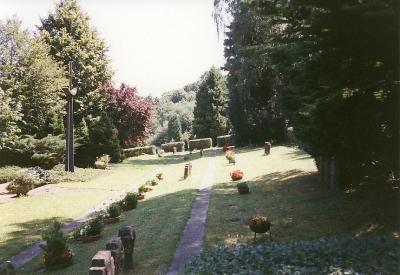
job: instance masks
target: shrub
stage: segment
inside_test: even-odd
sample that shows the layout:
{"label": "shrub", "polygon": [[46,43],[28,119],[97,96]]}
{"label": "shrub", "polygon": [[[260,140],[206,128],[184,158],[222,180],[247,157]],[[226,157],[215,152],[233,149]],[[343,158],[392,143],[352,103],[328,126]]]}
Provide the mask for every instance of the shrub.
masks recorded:
{"label": "shrub", "polygon": [[140,194],[146,192],[148,192],[152,190],[147,184],[142,184],[138,189],[138,190]]}
{"label": "shrub", "polygon": [[6,166],[0,168],[0,184],[12,181],[13,180],[18,176],[21,170],[21,168],[17,166]]}
{"label": "shrub", "polygon": [[150,185],[153,186],[154,186],[158,185],[158,181],[156,179],[152,179],[154,180],[151,180]]}
{"label": "shrub", "polygon": [[217,147],[223,147],[225,145],[233,145],[232,143],[233,135],[226,135],[222,136],[217,136],[216,141],[217,139]]}
{"label": "shrub", "polygon": [[76,239],[83,237],[99,235],[101,232],[103,227],[102,220],[103,219],[102,215],[96,215],[95,217],[83,223],[77,228],[75,229],[73,233],[73,237]]}
{"label": "shrub", "polygon": [[174,149],[172,148],[176,147],[177,152],[184,152],[185,150],[185,143],[183,142],[171,142],[169,143],[161,144],[161,149],[165,151],[166,152],[173,152]]}
{"label": "shrub", "polygon": [[153,145],[150,146],[138,147],[123,149],[123,150],[125,157],[131,157],[138,156],[142,154],[146,154],[153,155],[156,153],[156,147]]}
{"label": "shrub", "polygon": [[368,235],[363,237],[337,236],[326,238],[320,238],[309,241],[293,241],[285,243],[266,243],[258,245],[237,245],[227,246],[223,245],[205,250],[190,263],[186,269],[185,274],[355,274],[399,274],[400,270],[398,265],[400,240],[390,237]]}
{"label": "shrub", "polygon": [[62,224],[56,221],[52,225],[42,236],[42,237],[46,244],[40,246],[45,251],[44,256],[44,264],[46,268],[52,268],[59,267],[67,265],[71,263],[73,254],[72,253],[68,246],[67,238],[62,230]]}
{"label": "shrub", "polygon": [[109,205],[106,211],[107,213],[107,218],[115,218],[120,216],[122,211],[121,208],[121,206],[117,203],[116,202]]}
{"label": "shrub", "polygon": [[134,192],[128,192],[123,200],[124,209],[127,210],[131,210],[136,208],[137,207],[138,199],[138,194]]}
{"label": "shrub", "polygon": [[188,146],[190,150],[197,149],[204,149],[211,148],[212,146],[212,139],[210,138],[202,138],[204,139],[199,139],[189,140]]}
{"label": "shrub", "polygon": [[24,196],[37,185],[38,185],[38,181],[36,177],[27,173],[23,173],[18,176],[8,185],[6,189],[10,192],[16,194],[18,197],[22,195]]}
{"label": "shrub", "polygon": [[239,194],[247,194],[251,191],[249,191],[249,186],[244,182],[239,182],[237,185],[237,187]]}
{"label": "shrub", "polygon": [[52,175],[50,171],[46,170],[43,169],[37,166],[38,167],[33,167],[29,168],[23,173],[28,174],[29,174],[37,179],[37,181],[34,187],[37,187],[48,184],[52,184],[56,182],[56,180],[54,176]]}

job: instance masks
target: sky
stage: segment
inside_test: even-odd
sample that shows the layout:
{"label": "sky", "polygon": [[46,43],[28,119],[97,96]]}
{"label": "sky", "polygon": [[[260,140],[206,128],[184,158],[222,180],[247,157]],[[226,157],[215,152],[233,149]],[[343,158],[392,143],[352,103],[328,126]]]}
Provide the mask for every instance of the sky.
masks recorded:
{"label": "sky", "polygon": [[[222,38],[218,38],[215,24],[212,17],[213,5],[213,0],[78,0],[80,7],[89,14],[91,26],[97,29],[100,35],[106,42],[109,48],[108,53],[114,73],[113,81],[117,86],[122,82],[137,87],[140,94],[145,95],[159,96],[163,92],[179,88],[198,80],[201,75],[212,66],[220,67],[224,65],[223,46]],[[49,12],[53,11],[58,0],[0,0],[0,20],[16,15],[22,22],[23,27],[32,30],[36,30],[35,26],[40,24],[40,18],[46,17]]]}

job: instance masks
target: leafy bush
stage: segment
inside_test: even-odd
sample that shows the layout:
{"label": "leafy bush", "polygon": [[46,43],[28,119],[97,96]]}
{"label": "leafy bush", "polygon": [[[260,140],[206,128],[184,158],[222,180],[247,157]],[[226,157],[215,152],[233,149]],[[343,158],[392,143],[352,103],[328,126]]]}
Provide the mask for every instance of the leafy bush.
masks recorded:
{"label": "leafy bush", "polygon": [[247,194],[251,191],[249,191],[249,186],[244,182],[239,182],[237,185],[237,187],[239,194]]}
{"label": "leafy bush", "polygon": [[0,184],[12,181],[13,180],[19,175],[21,168],[22,167],[14,166],[6,166],[0,168]]}
{"label": "leafy bush", "polygon": [[123,149],[123,150],[125,157],[131,157],[138,156],[142,154],[146,154],[153,155],[156,153],[156,147],[153,145],[150,146],[138,147]]}
{"label": "leafy bush", "polygon": [[217,146],[219,147],[223,147],[225,145],[232,145],[232,141],[233,135],[225,135],[223,136],[217,136],[216,141],[217,139]]}
{"label": "leafy bush", "polygon": [[138,199],[138,194],[133,192],[128,192],[123,200],[124,209],[128,210],[135,209],[137,207]]}
{"label": "leafy bush", "polygon": [[73,237],[76,239],[83,237],[99,235],[103,229],[103,225],[102,221],[103,217],[102,215],[96,215],[95,217],[83,223],[77,228],[75,229],[73,233]]}
{"label": "leafy bush", "polygon": [[167,143],[161,144],[161,149],[165,151],[166,152],[173,152],[174,149],[172,148],[176,147],[177,152],[184,152],[185,150],[185,143],[183,142],[169,142],[171,143]]}
{"label": "leafy bush", "polygon": [[257,245],[235,245],[229,246],[221,245],[217,247],[205,250],[190,263],[186,269],[185,274],[332,274],[344,274],[375,274],[396,274],[400,272],[398,261],[400,254],[400,240],[390,237],[369,235],[361,237],[341,236],[326,238],[320,238],[309,241],[294,241],[286,243],[268,243]]}
{"label": "leafy bush", "polygon": [[67,265],[72,262],[72,257],[73,255],[68,245],[67,238],[62,230],[62,224],[56,221],[52,225],[42,236],[42,237],[46,244],[40,246],[45,251],[44,256],[44,264],[46,268],[53,268],[59,266],[63,266]]}
{"label": "leafy bush", "polygon": [[18,176],[7,186],[7,190],[12,193],[15,193],[18,197],[22,195],[24,196],[37,185],[39,184],[37,178],[34,176],[28,173],[23,173]]}
{"label": "leafy bush", "polygon": [[121,211],[121,206],[117,203],[113,203],[109,205],[106,211],[107,211],[107,218],[112,218],[119,217],[121,215],[122,209]]}
{"label": "leafy bush", "polygon": [[202,149],[211,148],[212,146],[212,139],[210,138],[202,138],[204,139],[199,139],[189,140],[188,146],[190,150],[197,149]]}
{"label": "leafy bush", "polygon": [[24,173],[29,174],[36,178],[37,180],[37,184],[36,182],[35,187],[38,187],[43,185],[56,183],[56,179],[55,179],[50,171],[46,170],[43,169],[37,166],[38,167],[32,167],[27,169]]}

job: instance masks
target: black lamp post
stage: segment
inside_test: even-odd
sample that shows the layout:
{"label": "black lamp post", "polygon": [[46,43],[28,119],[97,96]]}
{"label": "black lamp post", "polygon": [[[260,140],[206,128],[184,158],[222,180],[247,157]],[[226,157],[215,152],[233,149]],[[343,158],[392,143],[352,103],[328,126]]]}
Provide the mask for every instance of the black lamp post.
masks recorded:
{"label": "black lamp post", "polygon": [[73,116],[73,96],[76,95],[77,89],[72,87],[72,62],[69,62],[69,86],[65,87],[65,91],[67,98],[66,110],[67,110],[66,136],[66,150],[65,167],[65,171],[70,172],[74,172],[74,149],[73,145],[74,141],[73,129],[74,125]]}

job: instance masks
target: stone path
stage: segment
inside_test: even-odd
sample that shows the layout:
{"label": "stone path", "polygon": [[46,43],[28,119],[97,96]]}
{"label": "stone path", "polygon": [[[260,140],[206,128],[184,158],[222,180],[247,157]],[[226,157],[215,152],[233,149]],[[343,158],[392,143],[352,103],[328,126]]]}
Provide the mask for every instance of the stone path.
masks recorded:
{"label": "stone path", "polygon": [[209,199],[215,168],[215,157],[216,153],[214,149],[212,152],[212,157],[208,163],[207,172],[203,179],[202,186],[192,207],[191,215],[186,225],[177,248],[174,255],[173,260],[167,272],[168,275],[178,274],[183,272],[185,265],[189,263],[200,251],[203,245],[203,241],[205,232],[205,227],[208,207],[209,205]]}
{"label": "stone path", "polygon": [[[137,180],[123,189],[112,195],[106,199],[101,203],[95,207],[89,210],[82,218],[76,219],[64,226],[63,231],[67,233],[72,231],[82,223],[90,219],[97,212],[106,208],[111,203],[122,199],[125,195],[125,193],[133,190],[138,188],[142,184],[148,180],[154,178],[155,175],[161,170],[163,165],[159,165],[153,169],[141,178]],[[40,245],[44,243],[41,240],[28,247],[22,251],[18,254],[8,259],[13,265],[17,269],[24,265],[42,252]],[[168,163],[167,161],[164,165]]]}

